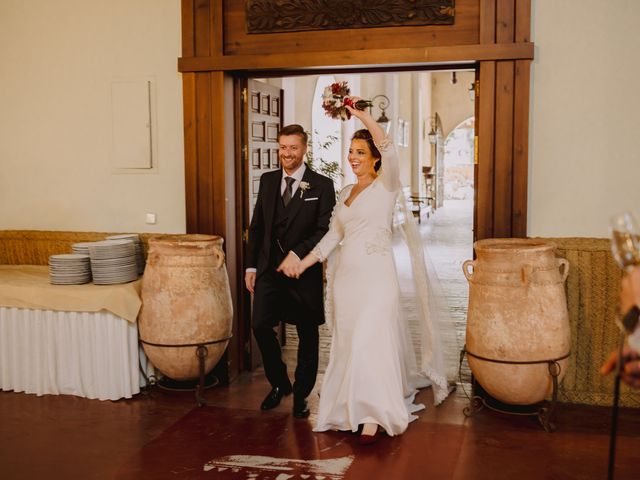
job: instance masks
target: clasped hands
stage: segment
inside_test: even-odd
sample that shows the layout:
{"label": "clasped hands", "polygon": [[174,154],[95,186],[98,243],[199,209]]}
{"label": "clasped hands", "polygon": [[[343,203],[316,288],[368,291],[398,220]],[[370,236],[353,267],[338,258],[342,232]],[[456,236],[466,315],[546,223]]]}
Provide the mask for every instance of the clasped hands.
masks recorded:
{"label": "clasped hands", "polygon": [[292,251],[290,251],[286,258],[281,263],[276,270],[277,272],[281,272],[288,277],[298,279],[305,269],[300,258]]}

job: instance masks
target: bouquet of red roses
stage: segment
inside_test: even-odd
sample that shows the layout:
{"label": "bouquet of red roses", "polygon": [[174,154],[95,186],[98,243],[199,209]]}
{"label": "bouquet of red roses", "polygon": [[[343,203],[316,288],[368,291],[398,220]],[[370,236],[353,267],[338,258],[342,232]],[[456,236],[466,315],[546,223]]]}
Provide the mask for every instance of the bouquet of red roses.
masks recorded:
{"label": "bouquet of red roses", "polygon": [[370,101],[362,99],[354,102],[350,96],[350,90],[346,81],[341,82],[336,82],[326,87],[323,92],[322,99],[322,106],[325,111],[326,115],[334,119],[339,118],[344,121],[351,118],[351,113],[344,107],[347,106],[360,110],[364,110],[372,105]]}

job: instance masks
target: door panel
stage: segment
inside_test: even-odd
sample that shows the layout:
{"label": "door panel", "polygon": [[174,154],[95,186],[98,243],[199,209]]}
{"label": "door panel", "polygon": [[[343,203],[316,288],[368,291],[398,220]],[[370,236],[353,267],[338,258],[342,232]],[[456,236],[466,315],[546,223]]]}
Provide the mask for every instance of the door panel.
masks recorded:
{"label": "door panel", "polygon": [[[282,123],[282,110],[283,92],[280,88],[255,80],[248,80],[246,88],[247,101],[245,129],[246,134],[245,138],[246,152],[243,159],[246,182],[245,195],[243,199],[244,219],[243,231],[247,232],[257,199],[261,174],[280,168],[279,162],[277,137]],[[245,345],[245,369],[254,369],[262,363],[260,352],[250,329],[252,312],[249,294],[245,291],[246,299],[243,319],[245,336],[243,344]]]}
{"label": "door panel", "polygon": [[249,80],[247,89],[249,109],[248,114],[249,136],[248,140],[249,164],[247,169],[249,181],[249,195],[247,199],[249,206],[247,218],[247,226],[257,199],[259,180],[263,173],[279,168],[277,135],[281,126],[281,118],[282,92],[280,88],[254,80]]}

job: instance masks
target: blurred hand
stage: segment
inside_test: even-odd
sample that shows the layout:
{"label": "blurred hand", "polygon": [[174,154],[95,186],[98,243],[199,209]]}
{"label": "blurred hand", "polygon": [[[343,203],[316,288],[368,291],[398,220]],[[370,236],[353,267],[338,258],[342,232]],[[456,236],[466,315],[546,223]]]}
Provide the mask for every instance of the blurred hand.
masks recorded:
{"label": "blurred hand", "polygon": [[287,277],[294,278],[299,278],[301,271],[301,261],[297,255],[293,252],[289,252],[287,256],[283,261],[278,267],[276,271],[284,273]]}
{"label": "blurred hand", "polygon": [[[623,368],[620,373],[622,381],[634,388],[640,388],[640,354],[632,349],[628,346],[624,346],[622,356]],[[608,374],[616,368],[618,352],[614,351],[600,369],[600,373],[604,375]]]}
{"label": "blurred hand", "polygon": [[[355,108],[345,105],[345,108],[355,117],[361,120],[365,117],[370,116],[368,109],[363,110],[359,110]],[[347,97],[352,100],[354,104],[358,102],[359,100],[363,100],[360,97],[352,96]]]}
{"label": "blurred hand", "polygon": [[294,278],[299,278],[306,269],[307,267],[304,266],[304,262],[300,261],[298,265],[291,271],[293,279]]}
{"label": "blurred hand", "polygon": [[256,272],[246,272],[245,275],[245,284],[248,291],[253,294],[254,293],[256,278]]}
{"label": "blurred hand", "polygon": [[640,267],[635,267],[631,272],[623,277],[622,282],[622,286],[620,296],[620,310],[622,315],[624,315],[635,305],[640,306]]}

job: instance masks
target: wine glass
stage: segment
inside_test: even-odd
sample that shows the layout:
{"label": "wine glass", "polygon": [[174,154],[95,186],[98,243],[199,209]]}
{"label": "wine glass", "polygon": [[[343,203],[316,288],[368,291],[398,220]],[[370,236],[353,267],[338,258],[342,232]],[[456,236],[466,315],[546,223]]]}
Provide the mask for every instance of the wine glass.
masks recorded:
{"label": "wine glass", "polygon": [[635,266],[640,265],[640,226],[634,216],[629,212],[622,212],[612,216],[610,222],[611,242],[611,246],[613,257],[621,268],[628,272]]}
{"label": "wine glass", "polygon": [[[623,270],[630,272],[635,266],[640,265],[640,227],[635,217],[629,212],[623,212],[612,216],[610,220],[611,248],[614,259]],[[611,422],[611,429],[609,447],[608,479],[613,479],[614,475],[618,414],[620,387],[620,372],[623,365],[623,350],[625,334],[634,329],[638,317],[631,311],[622,319],[618,318],[617,323],[621,330],[621,337],[619,346],[615,371],[614,395]]]}
{"label": "wine glass", "polygon": [[[635,267],[640,265],[640,225],[634,216],[629,212],[623,212],[612,216],[610,221],[611,239],[611,247],[613,256],[620,267],[628,273]],[[634,330],[638,320],[638,310],[635,308],[629,311],[624,317],[618,319],[619,326],[622,330],[630,333]]]}

